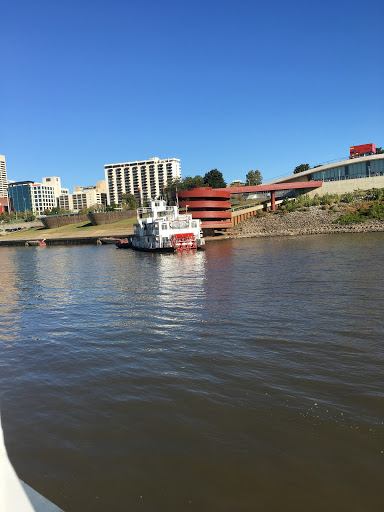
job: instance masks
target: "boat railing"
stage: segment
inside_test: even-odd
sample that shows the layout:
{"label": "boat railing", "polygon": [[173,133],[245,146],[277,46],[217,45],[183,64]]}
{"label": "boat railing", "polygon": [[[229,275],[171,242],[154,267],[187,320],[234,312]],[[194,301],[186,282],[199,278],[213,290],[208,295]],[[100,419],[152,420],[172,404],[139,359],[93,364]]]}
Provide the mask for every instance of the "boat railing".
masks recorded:
{"label": "boat railing", "polygon": [[170,206],[169,206],[164,209],[158,210],[153,210],[152,208],[148,207],[141,207],[137,209],[137,212],[138,216],[148,215],[149,216],[154,216],[156,212],[157,216],[162,216],[166,217],[174,215],[174,207]]}

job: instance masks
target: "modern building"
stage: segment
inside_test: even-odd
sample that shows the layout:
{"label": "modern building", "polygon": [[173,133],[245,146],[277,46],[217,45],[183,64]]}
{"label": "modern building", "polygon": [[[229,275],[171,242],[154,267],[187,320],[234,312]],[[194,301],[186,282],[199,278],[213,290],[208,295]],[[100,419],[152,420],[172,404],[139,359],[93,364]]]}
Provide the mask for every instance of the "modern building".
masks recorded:
{"label": "modern building", "polygon": [[0,197],[7,197],[8,186],[6,168],[6,164],[5,157],[4,155],[0,155]]}
{"label": "modern building", "polygon": [[25,212],[26,210],[33,211],[32,202],[32,196],[33,198],[32,189],[33,181],[22,181],[16,182],[9,183],[8,188],[9,205],[10,209],[16,213],[21,212]]}
{"label": "modern building", "polygon": [[306,171],[295,174],[266,183],[265,185],[311,181],[323,181],[321,189],[310,191],[309,195],[319,194],[321,196],[327,193],[335,193],[342,194],[359,190],[368,190],[374,188],[384,188],[384,154],[371,154],[371,155],[345,160],[330,164],[313,168]]}
{"label": "modern building", "polygon": [[38,183],[34,183],[31,187],[32,199],[32,209],[33,213],[38,214],[43,214],[47,210],[51,210],[57,206],[57,201],[56,190],[55,186],[45,185],[43,181],[43,184]]}
{"label": "modern building", "polygon": [[137,199],[142,200],[154,199],[162,195],[163,189],[168,182],[176,178],[181,178],[180,160],[175,158],[161,159],[156,157],[146,160],[105,165],[105,175],[107,186],[108,204],[116,203],[117,204],[121,203],[122,194],[133,194]]}
{"label": "modern building", "polygon": [[106,182],[103,180],[99,180],[95,186],[82,187],[78,186],[74,187],[74,194],[62,194],[59,198],[59,207],[65,210],[72,211],[78,211],[84,208],[89,208],[96,205],[103,206],[107,206],[107,193]]}
{"label": "modern building", "polygon": [[61,188],[61,180],[57,177],[49,177],[47,178],[43,178],[43,183],[36,183],[32,181],[25,181],[9,183],[8,188],[10,207],[15,213],[20,212],[31,211],[37,215],[41,215],[46,210],[51,210],[53,208],[58,206],[58,199],[61,192],[66,192],[69,190]]}

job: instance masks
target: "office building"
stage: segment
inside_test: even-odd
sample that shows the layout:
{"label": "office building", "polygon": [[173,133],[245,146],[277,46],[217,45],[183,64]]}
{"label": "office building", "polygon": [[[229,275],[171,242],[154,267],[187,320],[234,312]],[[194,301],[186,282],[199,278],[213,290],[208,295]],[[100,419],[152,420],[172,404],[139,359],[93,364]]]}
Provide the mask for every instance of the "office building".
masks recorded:
{"label": "office building", "polygon": [[133,194],[137,199],[142,200],[155,199],[161,195],[168,182],[176,178],[181,178],[180,160],[175,158],[161,159],[156,157],[146,160],[105,165],[105,175],[107,186],[108,204],[117,204],[121,203],[122,194]]}
{"label": "office building", "polygon": [[32,181],[25,181],[9,183],[8,188],[10,207],[15,213],[20,212],[31,211],[36,215],[41,215],[46,211],[58,206],[58,199],[61,192],[66,192],[69,190],[61,188],[61,180],[57,177],[50,177],[48,178],[43,178],[43,183],[36,183]]}
{"label": "office building", "polygon": [[25,212],[26,210],[33,211],[32,206],[32,196],[33,198],[32,189],[33,181],[22,181],[16,182],[9,183],[8,190],[9,204],[9,208],[17,214],[19,212]]}
{"label": "office building", "polygon": [[99,180],[95,186],[82,187],[78,186],[74,187],[74,194],[62,194],[59,198],[59,207],[65,210],[72,211],[77,211],[98,205],[100,207],[106,206],[107,202],[106,182],[103,180]]}

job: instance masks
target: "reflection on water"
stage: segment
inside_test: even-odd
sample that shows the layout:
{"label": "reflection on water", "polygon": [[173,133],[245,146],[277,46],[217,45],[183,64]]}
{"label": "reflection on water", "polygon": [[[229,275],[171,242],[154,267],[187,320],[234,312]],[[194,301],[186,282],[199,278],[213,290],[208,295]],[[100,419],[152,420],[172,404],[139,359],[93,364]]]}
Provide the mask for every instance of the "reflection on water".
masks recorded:
{"label": "reflection on water", "polygon": [[20,317],[20,311],[18,305],[21,292],[16,285],[17,274],[13,258],[14,252],[10,249],[4,247],[1,253],[0,277],[1,287],[0,316],[0,322],[1,342],[11,342],[17,337],[18,324]]}
{"label": "reflection on water", "polygon": [[231,240],[207,244],[206,252],[156,255],[120,250],[110,246],[90,247],[1,248],[1,274],[5,299],[0,305],[0,378],[3,421],[10,455],[21,476],[67,511],[98,510],[197,511],[312,510],[379,511],[383,504],[381,486],[383,461],[384,361],[382,304],[384,297],[382,258],[384,239],[381,233],[287,238]]}

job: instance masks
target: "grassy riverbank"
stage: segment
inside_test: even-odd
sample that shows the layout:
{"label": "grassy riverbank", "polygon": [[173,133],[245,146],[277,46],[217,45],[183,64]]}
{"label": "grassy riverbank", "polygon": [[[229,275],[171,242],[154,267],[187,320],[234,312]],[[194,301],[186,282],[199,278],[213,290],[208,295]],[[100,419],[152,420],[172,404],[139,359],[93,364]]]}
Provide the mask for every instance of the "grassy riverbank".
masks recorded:
{"label": "grassy riverbank", "polygon": [[43,227],[38,227],[34,229],[23,230],[4,234],[1,236],[0,241],[13,240],[26,240],[60,238],[104,237],[113,236],[125,236],[133,233],[133,225],[136,221],[136,218],[132,218],[108,224],[94,226],[89,222],[85,222],[48,229]]}

